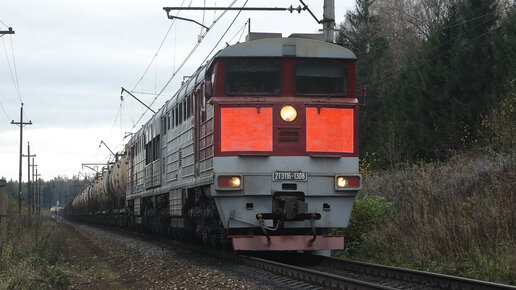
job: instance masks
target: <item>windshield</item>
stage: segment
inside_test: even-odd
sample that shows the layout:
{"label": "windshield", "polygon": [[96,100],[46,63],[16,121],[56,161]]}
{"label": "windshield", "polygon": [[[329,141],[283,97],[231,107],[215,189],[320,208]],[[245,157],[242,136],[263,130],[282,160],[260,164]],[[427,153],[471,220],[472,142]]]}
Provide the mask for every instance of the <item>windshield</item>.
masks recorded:
{"label": "windshield", "polygon": [[281,62],[278,60],[254,60],[244,59],[242,60],[228,60],[226,64],[224,89],[227,95],[232,95],[273,94],[279,94],[281,83]]}
{"label": "windshield", "polygon": [[296,94],[318,94],[341,95],[345,95],[347,92],[347,66],[345,63],[336,61],[306,60],[301,60],[296,62],[295,71]]}

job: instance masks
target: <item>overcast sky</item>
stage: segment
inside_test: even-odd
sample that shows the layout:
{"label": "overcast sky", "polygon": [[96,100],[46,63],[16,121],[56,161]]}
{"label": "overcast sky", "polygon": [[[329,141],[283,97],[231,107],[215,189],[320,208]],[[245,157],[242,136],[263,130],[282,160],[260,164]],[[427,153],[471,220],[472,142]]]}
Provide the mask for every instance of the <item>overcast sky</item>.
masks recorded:
{"label": "overcast sky", "polygon": [[[35,163],[42,178],[48,180],[57,176],[72,177],[80,173],[89,174],[94,172],[82,167],[82,163],[104,163],[111,156],[105,145],[99,146],[101,139],[114,151],[122,151],[126,132],[134,132],[152,116],[147,112],[138,124],[137,121],[146,110],[128,95],[120,101],[120,87],[147,94],[137,94],[145,103],[150,104],[155,94],[163,89],[166,83],[198,41],[201,27],[189,22],[168,20],[162,8],[166,6],[203,6],[227,6],[234,1],[208,0],[204,1],[176,0],[161,1],[113,0],[108,1],[88,0],[2,0],[0,15],[0,31],[12,27],[16,34],[0,36],[0,177],[17,180],[19,167],[19,126],[10,123],[20,121],[20,103],[24,103],[24,121],[32,121],[33,125],[24,126],[23,154],[27,154],[27,142],[30,142],[30,154],[36,154]],[[246,20],[251,17],[251,31],[280,32],[287,36],[292,33],[315,33],[320,27],[308,13],[270,12],[242,12],[214,52],[226,45],[243,41],[247,32],[243,30]],[[152,106],[155,111],[177,90],[183,77],[194,72],[216,44],[238,12],[233,11],[227,13],[216,23],[203,40],[196,51]],[[267,1],[249,0],[246,7],[297,7],[300,3],[295,0]],[[183,12],[179,16],[192,18],[209,26],[222,12]],[[355,0],[336,0],[336,23],[343,22],[346,11],[354,8]],[[323,0],[304,0],[317,17],[322,18]],[[143,78],[144,72],[151,62],[169,29],[169,33],[154,61]],[[23,181],[27,181],[27,158],[23,158]],[[238,0],[234,7],[242,6],[245,0]]]}

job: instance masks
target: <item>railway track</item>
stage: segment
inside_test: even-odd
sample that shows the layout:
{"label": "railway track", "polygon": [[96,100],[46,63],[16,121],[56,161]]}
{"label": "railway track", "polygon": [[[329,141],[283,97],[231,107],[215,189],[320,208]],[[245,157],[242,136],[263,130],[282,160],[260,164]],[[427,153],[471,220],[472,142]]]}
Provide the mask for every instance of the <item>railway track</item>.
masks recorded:
{"label": "railway track", "polygon": [[272,261],[269,256],[264,259],[256,257],[237,255],[228,258],[234,262],[261,269],[276,274],[328,289],[516,289],[515,286],[506,285],[453,276],[400,268],[353,261],[334,258],[300,254],[286,255],[275,255]]}
{"label": "railway track", "polygon": [[[330,275],[331,282],[323,282],[327,287],[342,289],[361,289],[366,287],[369,289],[516,289],[515,286],[501,284],[435,273],[367,263],[328,257],[317,256],[302,254],[288,254],[279,256],[266,255],[265,259],[283,263],[313,272],[323,273],[321,276]],[[342,278],[336,280],[334,276]]]}
{"label": "railway track", "polygon": [[491,289],[516,289],[514,286],[500,284],[477,280],[460,277],[441,274],[401,268],[360,262],[333,258],[325,258],[323,262],[317,267],[330,271],[350,273],[358,273],[355,275],[360,275],[373,276],[380,280],[393,280],[397,283],[399,287],[410,289]]}
{"label": "railway track", "polygon": [[176,251],[180,248],[201,253],[218,259],[245,266],[239,270],[247,275],[262,276],[270,287],[289,289],[511,289],[516,290],[515,286],[494,283],[453,276],[400,268],[327,257],[295,253],[272,253],[254,252],[247,255],[233,253],[171,240],[158,238],[144,234],[124,231],[118,229],[102,227],[108,231],[115,231],[120,234],[142,240],[146,240],[163,248]]}

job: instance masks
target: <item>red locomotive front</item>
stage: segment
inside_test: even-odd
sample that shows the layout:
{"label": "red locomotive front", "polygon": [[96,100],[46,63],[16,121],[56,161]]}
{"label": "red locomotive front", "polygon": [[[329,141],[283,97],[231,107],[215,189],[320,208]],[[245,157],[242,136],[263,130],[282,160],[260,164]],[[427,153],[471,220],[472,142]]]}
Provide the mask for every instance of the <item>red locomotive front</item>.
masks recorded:
{"label": "red locomotive front", "polygon": [[354,197],[361,185],[358,170],[358,104],[355,95],[355,57],[350,51],[337,45],[309,39],[285,38],[273,38],[252,41],[226,48],[216,56],[211,77],[213,84],[214,130],[213,138],[214,150],[213,169],[216,181],[212,190],[222,221],[233,240],[233,247],[238,250],[321,250],[343,248],[343,237],[327,235],[330,228],[347,226]]}

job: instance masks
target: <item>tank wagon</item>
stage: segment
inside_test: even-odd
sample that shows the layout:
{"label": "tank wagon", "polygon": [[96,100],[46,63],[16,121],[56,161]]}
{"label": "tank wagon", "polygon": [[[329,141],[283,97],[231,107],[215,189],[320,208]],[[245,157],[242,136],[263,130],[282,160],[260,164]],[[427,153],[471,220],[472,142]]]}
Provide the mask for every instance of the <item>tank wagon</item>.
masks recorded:
{"label": "tank wagon", "polygon": [[219,245],[230,241],[235,250],[318,250],[343,249],[344,236],[330,234],[331,227],[347,227],[354,199],[361,187],[361,178],[358,168],[358,103],[355,93],[355,55],[347,49],[337,45],[312,39],[268,34],[266,38],[251,34],[250,41],[226,47],[193,74],[178,91],[127,143],[125,155],[88,186],[71,202],[71,217],[117,224],[132,228],[170,234],[174,236],[194,235],[206,243]]}

